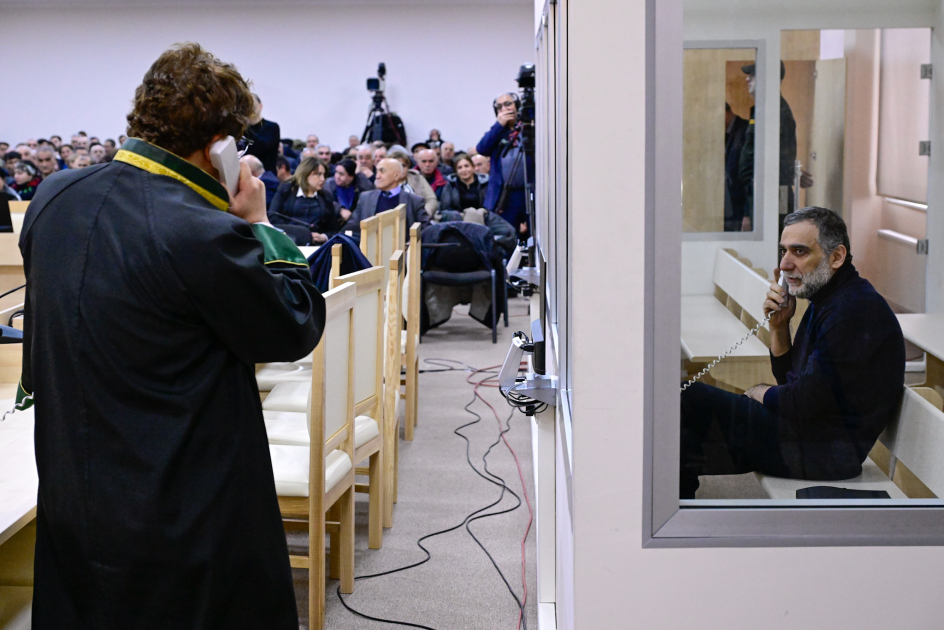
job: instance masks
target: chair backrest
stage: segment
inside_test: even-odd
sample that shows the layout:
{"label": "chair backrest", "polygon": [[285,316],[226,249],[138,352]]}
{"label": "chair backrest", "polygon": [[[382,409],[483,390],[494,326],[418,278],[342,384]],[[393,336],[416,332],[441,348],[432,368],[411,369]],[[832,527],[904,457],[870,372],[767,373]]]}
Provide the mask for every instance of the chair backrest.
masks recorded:
{"label": "chair backrest", "polygon": [[406,321],[408,344],[412,343],[419,331],[420,289],[421,282],[420,277],[421,255],[422,248],[421,241],[421,224],[417,222],[410,227],[410,247],[407,253],[408,260],[407,264],[405,288],[404,292],[406,308],[404,314]]}
{"label": "chair backrest", "polygon": [[406,250],[406,243],[408,238],[406,220],[406,208],[405,204],[401,204],[396,208],[399,210],[397,230],[397,249]]}
{"label": "chair backrest", "polygon": [[[339,447],[353,457],[353,434],[355,378],[354,367],[354,349],[356,284],[346,283],[325,293],[326,311],[326,323],[324,333],[313,353],[311,394],[310,398],[309,429],[311,448],[312,479],[323,479],[324,455]],[[313,469],[320,468],[320,474]]]}
{"label": "chair backrest", "polygon": [[397,249],[404,249],[404,247],[398,246],[399,236],[399,222],[400,214],[405,211],[405,205],[401,204],[395,208],[375,215],[380,219],[379,231],[381,236],[379,238],[380,244],[379,248],[381,260],[388,261],[393,254]]}
{"label": "chair backrest", "polygon": [[332,246],[331,252],[332,260],[329,275],[329,288],[333,288],[343,283],[335,284],[335,279],[339,277],[340,275],[342,252],[342,246],[339,242]]}
{"label": "chair backrest", "polygon": [[404,269],[403,258],[405,253],[401,250],[396,250],[389,259],[387,269],[388,274],[384,342],[384,395],[384,422],[393,422],[397,412],[397,403],[399,398],[401,365],[400,336],[402,313],[401,290],[403,279]]}
{"label": "chair backrest", "polygon": [[379,234],[380,220],[378,215],[362,220],[360,224],[361,231],[360,244],[361,251],[371,264],[375,266],[383,264],[381,261],[379,245]]}
{"label": "chair backrest", "polygon": [[943,412],[911,388],[905,387],[900,412],[880,436],[880,440],[896,458],[902,462],[938,497],[944,497],[944,416]]}
{"label": "chair backrest", "polygon": [[28,201],[9,201],[9,207],[11,214],[21,214],[25,213],[27,209],[30,202]]}
{"label": "chair backrest", "polygon": [[349,282],[356,284],[356,304],[354,320],[355,342],[355,415],[369,415],[379,421],[380,415],[371,415],[378,412],[381,399],[384,349],[383,340],[385,322],[384,313],[384,295],[386,287],[383,283],[384,269],[378,265],[371,268],[335,278],[332,286],[340,286]]}

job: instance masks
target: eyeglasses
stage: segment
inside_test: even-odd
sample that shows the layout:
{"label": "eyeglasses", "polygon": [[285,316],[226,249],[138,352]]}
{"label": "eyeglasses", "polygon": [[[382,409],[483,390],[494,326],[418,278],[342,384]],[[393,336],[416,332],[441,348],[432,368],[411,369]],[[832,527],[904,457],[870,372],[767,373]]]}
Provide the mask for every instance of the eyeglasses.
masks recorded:
{"label": "eyeglasses", "polygon": [[237,149],[238,157],[243,157],[246,153],[251,145],[253,144],[253,140],[247,138],[244,136],[237,141]]}
{"label": "eyeglasses", "polygon": [[506,101],[504,102],[500,102],[496,104],[499,109],[512,108],[514,105],[514,101]]}

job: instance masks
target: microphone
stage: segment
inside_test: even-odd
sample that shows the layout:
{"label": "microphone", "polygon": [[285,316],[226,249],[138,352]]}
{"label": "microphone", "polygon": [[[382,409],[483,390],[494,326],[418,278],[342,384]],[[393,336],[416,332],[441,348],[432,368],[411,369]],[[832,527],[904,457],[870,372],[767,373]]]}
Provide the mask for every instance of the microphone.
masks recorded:
{"label": "microphone", "polygon": [[276,216],[285,219],[290,222],[306,227],[310,230],[315,229],[312,225],[298,219],[276,212],[271,211],[266,214],[272,216]]}

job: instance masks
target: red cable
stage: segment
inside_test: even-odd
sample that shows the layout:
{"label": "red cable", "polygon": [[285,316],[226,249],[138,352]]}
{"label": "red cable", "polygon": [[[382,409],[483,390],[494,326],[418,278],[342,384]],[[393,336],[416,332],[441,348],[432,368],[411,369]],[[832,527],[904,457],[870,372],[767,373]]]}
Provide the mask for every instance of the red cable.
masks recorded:
{"label": "red cable", "polygon": [[[502,366],[492,366],[472,372],[467,378],[467,382],[474,385],[474,394],[491,409],[498,423],[502,440],[514,458],[522,486],[522,490],[529,513],[529,519],[524,536],[521,541],[522,573],[523,597],[516,628],[520,630],[524,608],[526,604],[528,592],[526,580],[526,560],[525,543],[530,531],[533,520],[533,512],[528,495],[519,460],[514,450],[505,438],[505,433],[501,431],[502,427],[500,418],[496,410],[478,391],[479,386],[492,387],[499,387],[498,383],[492,384],[487,382],[498,380],[494,374],[478,382],[472,382],[472,377],[477,373],[497,368]],[[519,369],[524,363],[519,364]]]}

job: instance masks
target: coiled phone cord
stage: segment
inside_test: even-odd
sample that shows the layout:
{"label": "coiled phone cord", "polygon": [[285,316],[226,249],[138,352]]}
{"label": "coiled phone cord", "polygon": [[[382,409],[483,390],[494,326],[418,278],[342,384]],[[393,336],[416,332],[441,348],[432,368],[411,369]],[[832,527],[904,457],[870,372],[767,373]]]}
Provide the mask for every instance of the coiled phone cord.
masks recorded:
{"label": "coiled phone cord", "polygon": [[768,323],[772,315],[775,311],[771,311],[766,317],[724,353],[699,372],[687,382],[681,386],[681,391],[685,391],[690,386],[701,378],[711,370],[716,365],[722,360],[734,352],[739,347],[751,337],[755,335],[760,329]]}

